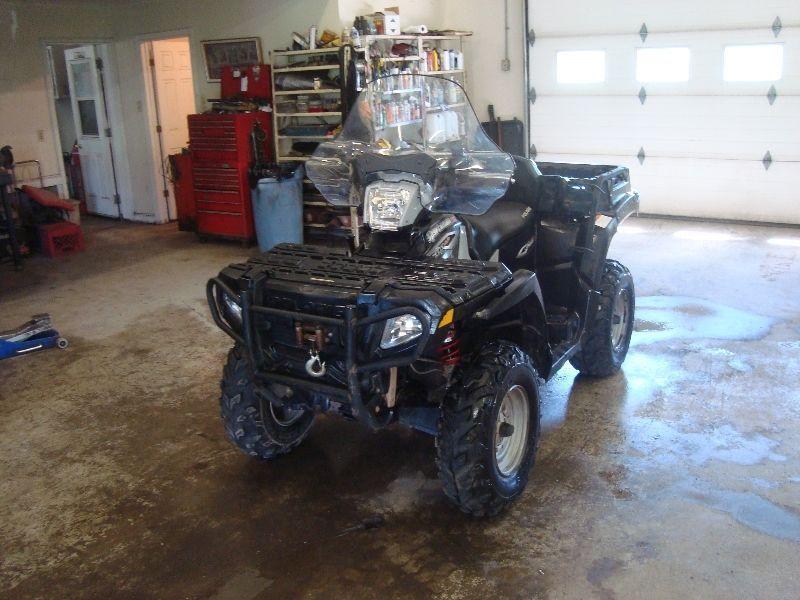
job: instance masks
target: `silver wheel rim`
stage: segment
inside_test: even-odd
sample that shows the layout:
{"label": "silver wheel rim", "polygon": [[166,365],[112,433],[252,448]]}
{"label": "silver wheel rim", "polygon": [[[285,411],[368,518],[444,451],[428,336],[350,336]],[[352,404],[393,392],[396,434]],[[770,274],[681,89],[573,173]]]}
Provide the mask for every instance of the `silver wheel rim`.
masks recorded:
{"label": "silver wheel rim", "polygon": [[623,288],[617,294],[614,300],[612,316],[611,337],[612,345],[615,351],[619,350],[623,345],[627,331],[630,317],[629,304],[629,294],[628,290]]}
{"label": "silver wheel rim", "polygon": [[277,424],[284,427],[290,426],[303,416],[305,411],[301,409],[281,408],[277,408],[271,403],[269,403],[270,410],[272,417]]}
{"label": "silver wheel rim", "polygon": [[[498,414],[494,435],[495,451],[495,459],[498,470],[504,477],[511,477],[517,474],[525,456],[528,439],[529,415],[530,410],[527,391],[520,385],[514,385],[507,391],[502,400]],[[508,423],[513,429],[509,435],[501,436],[501,429],[504,423]]]}

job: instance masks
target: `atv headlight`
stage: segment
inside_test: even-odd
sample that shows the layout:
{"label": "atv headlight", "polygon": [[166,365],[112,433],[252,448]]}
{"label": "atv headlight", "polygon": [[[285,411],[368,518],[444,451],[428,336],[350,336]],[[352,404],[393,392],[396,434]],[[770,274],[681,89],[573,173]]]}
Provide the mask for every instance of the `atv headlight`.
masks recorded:
{"label": "atv headlight", "polygon": [[242,309],[240,304],[238,304],[237,299],[233,298],[224,292],[222,294],[222,298],[225,309],[226,316],[238,324],[242,324]]}
{"label": "atv headlight", "polygon": [[420,336],[422,332],[423,328],[422,324],[416,316],[409,314],[405,314],[394,318],[388,319],[386,323],[380,345],[381,349],[388,349],[402,345]]}
{"label": "atv headlight", "polygon": [[416,184],[404,181],[392,182],[381,181],[368,186],[366,190],[365,211],[365,221],[372,229],[396,231],[401,227],[412,223],[418,211],[409,210],[418,199],[419,189]]}

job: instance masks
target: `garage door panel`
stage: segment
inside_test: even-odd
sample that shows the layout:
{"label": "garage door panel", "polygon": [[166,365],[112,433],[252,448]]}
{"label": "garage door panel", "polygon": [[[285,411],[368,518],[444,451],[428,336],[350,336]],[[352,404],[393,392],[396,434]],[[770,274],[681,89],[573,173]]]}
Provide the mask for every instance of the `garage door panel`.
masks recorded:
{"label": "garage door panel", "polygon": [[769,27],[776,15],[780,15],[784,23],[800,23],[800,3],[786,0],[768,0],[756,2],[752,0],[729,0],[713,2],[709,0],[605,0],[601,3],[587,2],[583,0],[562,0],[555,2],[544,0],[530,0],[532,19],[538,33],[580,35],[618,33],[628,31],[637,31],[643,21],[653,30],[677,30],[685,28],[687,23],[692,23],[693,28],[711,30],[720,27],[747,27],[758,23]]}
{"label": "garage door panel", "polygon": [[648,155],[737,159],[752,159],[761,157],[767,150],[785,160],[800,160],[800,97],[786,97],[770,106],[765,98],[745,97],[706,97],[696,98],[660,97],[649,99],[644,107],[637,99],[614,97],[562,97],[538,98],[531,112],[532,141],[540,152],[568,153],[578,151],[592,154],[635,155],[642,146]]}
{"label": "garage door panel", "polygon": [[[779,82],[774,82],[782,95],[800,95],[800,60],[792,59],[791,53],[800,47],[800,27],[786,24],[777,39],[767,27],[729,31],[699,32],[679,32],[667,34],[650,33],[644,43],[634,31],[629,34],[581,37],[541,37],[537,31],[537,39],[530,56],[530,66],[537,95],[625,95],[636,96],[643,85],[649,94],[669,95],[765,95],[772,82],[725,82],[722,76],[724,64],[724,48],[728,45],[739,45],[781,43],[784,47],[783,73]],[[639,82],[635,80],[636,50],[640,48],[663,48],[667,47],[688,47],[690,51],[690,79],[684,82]],[[606,54],[605,82],[588,84],[559,84],[556,77],[557,53],[565,50],[603,50]]]}
{"label": "garage door panel", "polygon": [[641,165],[635,157],[611,157],[604,155],[541,153],[536,160],[557,162],[622,165],[630,168],[632,185],[641,195],[641,212],[648,214],[665,214],[681,216],[732,219],[800,224],[800,203],[797,196],[796,183],[800,177],[800,163],[775,161],[767,171],[761,161],[737,161],[732,167],[729,161],[713,159],[702,160],[681,158],[648,158]]}
{"label": "garage door panel", "polygon": [[[530,55],[530,82],[537,95],[530,107],[530,142],[535,145],[538,159],[623,164],[631,167],[634,183],[643,191],[643,211],[659,214],[800,223],[800,198],[795,190],[800,168],[800,1],[780,0],[765,3],[713,0],[706,2],[671,2],[610,0],[602,5],[570,0],[557,3],[532,0],[529,5],[536,40]],[[777,81],[723,81],[725,46],[776,43],[783,46],[782,74]],[[690,60],[687,82],[637,82],[636,59],[638,48],[688,47]],[[605,71],[598,83],[569,83],[557,81],[557,52],[575,50],[605,50]],[[770,28],[777,14],[784,24],[777,37]],[[637,35],[642,22],[649,28],[646,40]],[[773,161],[767,170],[761,160],[768,151]],[[772,105],[766,96],[773,85],[777,94]],[[644,164],[636,158],[641,147],[644,151]],[[643,87],[646,95],[643,104],[638,97]]]}

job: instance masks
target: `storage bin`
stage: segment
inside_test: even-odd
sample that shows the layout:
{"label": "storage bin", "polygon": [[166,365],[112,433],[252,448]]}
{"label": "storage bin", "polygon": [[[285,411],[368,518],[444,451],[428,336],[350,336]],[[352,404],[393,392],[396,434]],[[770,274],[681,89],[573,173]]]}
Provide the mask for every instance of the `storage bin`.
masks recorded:
{"label": "storage bin", "polygon": [[303,243],[303,206],[302,183],[304,175],[304,166],[298,166],[293,173],[284,170],[272,177],[260,179],[256,188],[252,193],[253,212],[257,239],[260,250],[264,253],[279,243]]}
{"label": "storage bin", "polygon": [[72,222],[66,221],[63,221],[54,223],[38,225],[37,228],[41,250],[44,255],[53,258],[67,255],[84,250],[84,242],[81,228]]}

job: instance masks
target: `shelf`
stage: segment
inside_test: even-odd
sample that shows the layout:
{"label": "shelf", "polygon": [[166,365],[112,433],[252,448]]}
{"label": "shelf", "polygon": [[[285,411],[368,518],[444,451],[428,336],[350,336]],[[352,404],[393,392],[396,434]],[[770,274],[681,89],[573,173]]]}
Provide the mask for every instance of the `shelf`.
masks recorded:
{"label": "shelf", "polygon": [[416,119],[414,120],[406,121],[394,123],[387,124],[381,127],[378,127],[375,129],[380,130],[407,125],[421,123],[423,119]]}
{"label": "shelf", "polygon": [[315,65],[311,66],[291,67],[284,67],[273,69],[272,73],[299,72],[305,71],[322,70],[327,70],[340,69],[340,64],[329,64],[327,65]]}
{"label": "shelf", "polygon": [[305,224],[304,227],[309,227],[307,233],[317,235],[322,235],[346,237],[353,237],[353,232],[350,228],[340,227],[329,227],[325,224],[320,227],[315,226],[321,224]]}
{"label": "shelf", "polygon": [[451,74],[462,74],[465,72],[462,68],[457,70],[448,70],[432,71],[428,71],[417,73],[420,75],[428,75]]}
{"label": "shelf", "polygon": [[300,156],[278,156],[277,161],[280,162],[289,162],[306,161],[312,157],[308,155],[302,155]]}
{"label": "shelf", "polygon": [[279,134],[278,139],[308,140],[327,140],[334,139],[335,136],[331,135],[287,135]]}
{"label": "shelf", "polygon": [[410,62],[422,60],[420,56],[414,55],[415,56],[399,57],[378,57],[378,60],[381,60],[391,62]]}
{"label": "shelf", "polygon": [[382,92],[383,95],[402,94],[409,93],[419,93],[422,91],[421,88],[411,88],[407,89],[402,89],[386,91]]}
{"label": "shelf", "polygon": [[367,35],[361,36],[362,39],[375,40],[391,40],[402,39],[411,40],[422,39],[423,41],[428,40],[458,40],[466,36],[442,36],[418,34],[404,34],[392,35],[382,34],[380,35]]}
{"label": "shelf", "polygon": [[444,105],[438,105],[424,108],[426,112],[438,112],[444,109],[460,108],[466,105],[467,104],[463,102],[455,103],[450,104],[445,102]]}
{"label": "shelf", "polygon": [[306,112],[284,113],[274,113],[274,116],[279,117],[309,117],[332,116],[341,116],[342,113],[339,111],[331,111],[329,112]]}
{"label": "shelf", "polygon": [[296,95],[319,94],[328,94],[341,93],[341,90],[337,88],[333,88],[329,89],[318,89],[296,90],[278,90],[274,91],[274,95]]}
{"label": "shelf", "polygon": [[304,201],[303,204],[304,206],[319,207],[330,208],[334,208],[334,206],[326,202],[322,201]]}
{"label": "shelf", "polygon": [[278,56],[286,56],[309,55],[315,54],[338,53],[342,47],[331,47],[329,48],[319,48],[311,50],[300,50],[284,51],[274,50],[272,51],[273,55]]}

